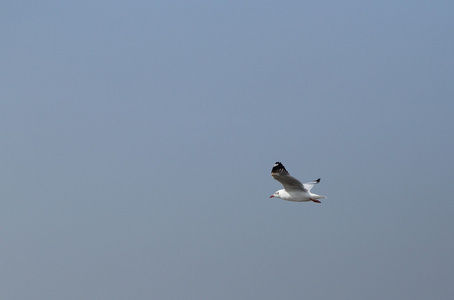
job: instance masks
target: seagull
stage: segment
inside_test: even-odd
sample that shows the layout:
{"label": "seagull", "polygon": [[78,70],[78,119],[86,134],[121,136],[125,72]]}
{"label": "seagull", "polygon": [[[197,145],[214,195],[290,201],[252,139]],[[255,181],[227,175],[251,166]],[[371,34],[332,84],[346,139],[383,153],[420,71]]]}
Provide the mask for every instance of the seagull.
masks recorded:
{"label": "seagull", "polygon": [[321,203],[318,199],[326,198],[326,196],[319,195],[311,193],[310,191],[314,185],[320,183],[320,178],[310,182],[302,184],[299,180],[290,175],[281,162],[276,162],[273,167],[271,172],[271,176],[282,184],[284,188],[275,192],[270,198],[276,197],[284,200],[298,202],[305,202],[312,201],[316,203]]}

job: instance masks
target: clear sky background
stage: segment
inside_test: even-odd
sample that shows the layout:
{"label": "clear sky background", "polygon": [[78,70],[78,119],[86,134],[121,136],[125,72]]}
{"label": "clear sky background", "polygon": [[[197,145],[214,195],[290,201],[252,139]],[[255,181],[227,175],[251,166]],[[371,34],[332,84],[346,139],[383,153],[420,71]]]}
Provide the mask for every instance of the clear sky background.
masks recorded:
{"label": "clear sky background", "polygon": [[[0,283],[1,299],[100,299],[104,300],[127,299],[454,299],[453,153],[454,73],[454,1],[9,1],[0,3],[0,132],[1,136]],[[282,186],[269,175],[275,161],[282,161],[292,175],[305,182],[322,177],[313,192],[329,196],[320,203],[294,203],[268,197]]]}

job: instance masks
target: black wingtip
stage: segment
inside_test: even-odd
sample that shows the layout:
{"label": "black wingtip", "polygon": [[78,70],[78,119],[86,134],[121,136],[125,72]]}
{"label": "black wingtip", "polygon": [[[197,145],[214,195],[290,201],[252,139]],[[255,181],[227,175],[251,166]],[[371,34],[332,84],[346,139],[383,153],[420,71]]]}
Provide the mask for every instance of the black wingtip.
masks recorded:
{"label": "black wingtip", "polygon": [[272,169],[271,173],[277,173],[284,174],[288,174],[288,172],[285,168],[281,162],[276,162]]}
{"label": "black wingtip", "polygon": [[322,178],[319,178],[314,181],[318,183],[319,183],[321,179]]}

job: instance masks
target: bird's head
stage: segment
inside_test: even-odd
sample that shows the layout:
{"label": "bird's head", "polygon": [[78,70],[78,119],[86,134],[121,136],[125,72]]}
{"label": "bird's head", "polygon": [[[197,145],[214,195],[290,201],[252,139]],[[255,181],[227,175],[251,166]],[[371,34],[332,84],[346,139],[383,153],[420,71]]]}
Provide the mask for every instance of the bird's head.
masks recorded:
{"label": "bird's head", "polygon": [[272,195],[269,197],[271,198],[275,197],[280,198],[280,196],[279,191],[277,191]]}

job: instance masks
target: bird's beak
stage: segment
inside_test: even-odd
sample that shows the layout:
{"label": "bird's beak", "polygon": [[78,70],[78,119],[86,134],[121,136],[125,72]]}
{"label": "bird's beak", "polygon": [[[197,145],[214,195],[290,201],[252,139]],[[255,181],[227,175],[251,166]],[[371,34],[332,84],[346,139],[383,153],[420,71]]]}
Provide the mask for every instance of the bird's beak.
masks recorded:
{"label": "bird's beak", "polygon": [[271,195],[270,198],[273,198],[274,196],[275,195]]}

